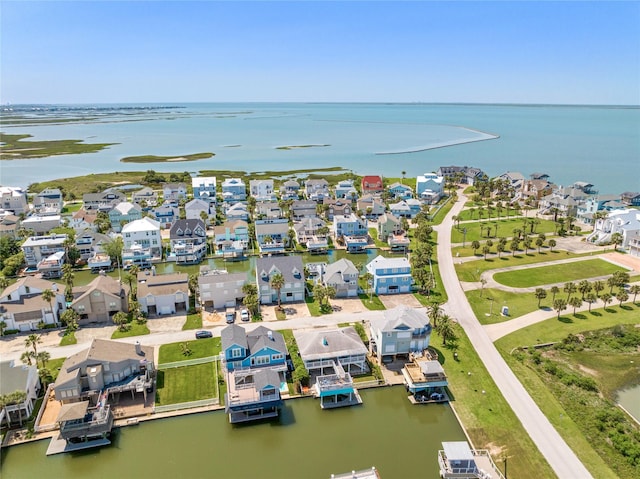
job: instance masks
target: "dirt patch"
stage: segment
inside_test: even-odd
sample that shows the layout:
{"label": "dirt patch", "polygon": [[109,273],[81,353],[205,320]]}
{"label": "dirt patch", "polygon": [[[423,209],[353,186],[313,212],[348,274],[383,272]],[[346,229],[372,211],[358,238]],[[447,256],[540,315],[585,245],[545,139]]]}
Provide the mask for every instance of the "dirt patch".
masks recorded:
{"label": "dirt patch", "polygon": [[367,309],[359,298],[335,298],[330,301],[334,311],[338,311],[344,313],[358,313],[367,311]]}
{"label": "dirt patch", "polygon": [[597,371],[579,364],[580,365],[577,365],[579,370],[590,375],[591,376],[597,377],[598,376],[598,372]]}
{"label": "dirt patch", "polygon": [[625,254],[622,254],[618,252],[610,252],[602,255],[602,257],[612,262],[623,266],[631,269],[636,272],[640,272],[640,257],[636,257]]}
{"label": "dirt patch", "polygon": [[421,308],[422,306],[413,294],[407,293],[406,294],[380,295],[379,298],[383,304],[387,309],[392,309],[398,306],[406,306],[412,308]]}

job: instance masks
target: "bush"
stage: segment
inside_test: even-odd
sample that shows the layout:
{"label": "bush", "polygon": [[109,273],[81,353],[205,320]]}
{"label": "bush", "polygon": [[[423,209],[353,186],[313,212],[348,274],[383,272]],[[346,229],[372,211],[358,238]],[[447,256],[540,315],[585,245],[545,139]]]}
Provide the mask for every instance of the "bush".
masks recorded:
{"label": "bush", "polygon": [[6,329],[5,331],[4,329],[3,336],[11,335],[16,334],[18,334],[20,331],[18,329]]}

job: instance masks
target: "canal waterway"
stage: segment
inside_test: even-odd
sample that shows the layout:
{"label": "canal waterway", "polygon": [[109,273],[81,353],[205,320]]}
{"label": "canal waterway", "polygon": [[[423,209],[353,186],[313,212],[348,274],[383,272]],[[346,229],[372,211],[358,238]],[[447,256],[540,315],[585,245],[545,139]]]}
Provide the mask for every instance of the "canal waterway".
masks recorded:
{"label": "canal waterway", "polygon": [[640,384],[618,391],[618,403],[624,407],[626,411],[634,417],[636,421],[640,423]]}
{"label": "canal waterway", "polygon": [[49,457],[45,456],[48,440],[2,449],[1,475],[2,479],[46,477],[50,479],[71,477],[102,478],[233,478],[290,478],[327,479],[333,473],[376,467],[384,479],[419,477],[429,479],[438,477],[437,453],[443,441],[465,440],[464,433],[449,404],[410,405],[403,387],[397,386],[361,391],[363,405],[332,410],[321,410],[317,400],[306,398],[286,401],[279,421],[231,426],[223,411],[211,412],[146,422],[117,430],[112,446],[90,451]]}

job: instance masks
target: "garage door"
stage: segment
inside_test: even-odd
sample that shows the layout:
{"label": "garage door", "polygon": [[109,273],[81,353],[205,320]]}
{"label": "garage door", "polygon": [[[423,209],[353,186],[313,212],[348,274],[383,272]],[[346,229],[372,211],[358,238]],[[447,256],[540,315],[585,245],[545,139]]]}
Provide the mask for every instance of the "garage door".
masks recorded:
{"label": "garage door", "polygon": [[30,324],[28,323],[20,323],[19,326],[19,328],[21,332],[30,331],[31,329]]}
{"label": "garage door", "polygon": [[171,314],[172,312],[171,307],[167,306],[162,306],[161,309],[160,314],[167,315]]}
{"label": "garage door", "polygon": [[236,301],[234,300],[229,301],[225,302],[225,307],[235,307],[236,305]]}
{"label": "garage door", "polygon": [[296,293],[294,297],[295,300],[297,301],[301,301],[305,298],[303,298],[303,294],[301,293]]}

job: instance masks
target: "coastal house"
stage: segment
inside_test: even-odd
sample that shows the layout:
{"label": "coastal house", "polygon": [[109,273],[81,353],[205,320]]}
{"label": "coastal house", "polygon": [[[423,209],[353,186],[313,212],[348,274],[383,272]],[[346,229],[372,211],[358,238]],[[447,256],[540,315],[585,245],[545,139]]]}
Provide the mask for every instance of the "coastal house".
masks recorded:
{"label": "coastal house", "polygon": [[546,173],[542,172],[534,172],[529,175],[529,176],[531,180],[547,180],[547,182],[550,178],[550,175]]}
{"label": "coastal house", "polygon": [[163,184],[162,188],[163,194],[163,201],[171,204],[177,206],[180,201],[187,198],[187,187],[185,183],[181,182],[170,182]]}
{"label": "coastal house", "polygon": [[[299,244],[306,245],[309,240],[313,240],[315,237],[322,236],[326,239],[326,234],[323,229],[328,230],[326,223],[321,219],[316,217],[307,217],[298,221],[294,221],[293,228],[296,240]],[[323,234],[319,234],[319,230],[324,233]]]}
{"label": "coastal house", "polygon": [[109,219],[111,223],[112,230],[117,233],[121,232],[122,226],[123,225],[132,221],[142,219],[142,210],[140,206],[126,201],[123,201],[114,206],[108,213]]}
{"label": "coastal house", "polygon": [[375,293],[379,295],[386,294],[409,293],[413,282],[411,274],[411,267],[407,258],[386,258],[382,256],[378,256],[366,265],[366,269],[373,277],[373,289]]}
{"label": "coastal house", "polygon": [[10,427],[16,424],[22,425],[32,414],[42,386],[38,373],[38,369],[36,365],[31,366],[20,363],[18,364],[13,360],[0,361],[0,397],[7,397],[13,393],[21,392],[25,394],[24,400],[9,401],[4,407],[0,406],[0,425],[5,425]]}
{"label": "coastal house", "polygon": [[97,214],[96,210],[92,210],[88,211],[83,208],[75,212],[70,220],[69,225],[72,228],[77,232],[84,231],[88,229],[91,230],[96,231],[97,229],[95,222],[97,218]]}
{"label": "coastal house", "polygon": [[322,203],[326,199],[330,197],[329,184],[323,177],[319,179],[314,179],[306,180],[305,185],[305,195],[308,200],[314,201],[318,203]]}
{"label": "coastal house", "polygon": [[390,204],[389,207],[390,213],[397,217],[415,218],[418,213],[422,210],[422,204],[419,200],[412,198],[409,199],[400,201],[400,202]]}
{"label": "coastal house", "polygon": [[271,369],[252,369],[241,371],[232,371],[227,373],[227,391],[225,395],[225,411],[228,415],[230,423],[238,423],[274,417],[278,416],[282,401],[280,393],[281,379],[278,373]]}
{"label": "coastal house", "polygon": [[577,216],[577,211],[578,201],[571,196],[561,193],[555,192],[543,197],[539,201],[540,214],[551,214],[555,211],[555,215],[566,216]]}
{"label": "coastal house", "polygon": [[321,282],[326,286],[330,286],[335,289],[337,298],[350,297],[356,297],[358,293],[358,283],[359,271],[349,259],[343,258],[333,263],[327,264],[323,269],[321,276]]}
{"label": "coastal house", "polygon": [[138,204],[144,210],[156,206],[158,201],[158,195],[156,191],[149,187],[144,187],[139,190],[132,193],[131,203]]}
{"label": "coastal house", "polygon": [[446,181],[451,181],[455,183],[460,183],[469,185],[473,185],[478,181],[486,181],[488,177],[481,169],[473,167],[461,166],[440,166],[436,172],[437,176],[443,176]]}
{"label": "coastal house", "polygon": [[333,221],[334,217],[339,215],[346,216],[351,215],[353,211],[352,205],[350,201],[343,199],[326,199],[322,206],[325,216],[329,221]]}
{"label": "coastal house", "polygon": [[433,204],[437,203],[443,194],[444,188],[444,177],[439,176],[435,173],[424,173],[426,174],[417,176],[416,183],[416,195],[422,202],[429,204]]}
{"label": "coastal house", "polygon": [[428,348],[432,328],[425,312],[404,306],[398,306],[392,309],[385,310],[381,318],[371,318],[370,323],[370,339],[369,348],[371,353],[376,355],[380,362],[386,357],[395,357],[399,355],[408,355],[415,352],[419,353]]}
{"label": "coastal house", "polygon": [[387,189],[390,195],[393,199],[400,200],[405,200],[413,197],[413,192],[412,188],[399,182],[395,182],[389,185]]}
{"label": "coastal house", "polygon": [[148,314],[148,316],[172,315],[179,312],[186,313],[189,302],[188,273],[172,273],[159,275],[151,274],[147,271],[138,273],[137,297],[141,307],[141,311]]}
{"label": "coastal house", "polygon": [[170,229],[175,220],[179,219],[180,216],[178,207],[169,202],[165,202],[165,203],[150,210],[150,217],[158,222],[163,229]]}
{"label": "coastal house", "polygon": [[204,223],[201,219],[178,219],[172,226],[170,232],[170,240],[171,252],[167,259],[169,261],[176,261],[177,264],[195,264],[200,263],[207,253],[207,244],[206,227]]}
{"label": "coastal house", "polygon": [[235,307],[238,302],[241,302],[245,295],[242,289],[247,280],[247,275],[244,273],[229,273],[225,270],[211,270],[207,267],[201,267],[198,279],[200,302],[203,308],[210,308],[219,309],[229,307]]}
{"label": "coastal house", "polygon": [[128,312],[128,286],[114,278],[100,274],[86,286],[74,286],[73,291],[73,299],[69,307],[76,311],[80,315],[79,324],[110,322],[115,314],[120,311],[124,312]]}
{"label": "coastal house", "polygon": [[273,180],[269,179],[263,180],[250,180],[249,185],[250,195],[254,197],[256,201],[274,201],[277,199],[275,193]]}
{"label": "coastal house", "polygon": [[211,215],[211,209],[209,203],[201,199],[193,199],[185,204],[184,208],[185,212],[185,218],[188,220],[195,220],[203,218],[203,212],[205,214],[208,222]]}
{"label": "coastal house", "polygon": [[[258,286],[258,292],[261,304],[272,304],[278,302],[278,292],[282,303],[287,303],[304,301],[305,289],[304,267],[300,256],[269,256],[256,259],[256,282]],[[271,286],[271,278],[277,274],[281,274],[284,279],[284,286],[278,291]]]}
{"label": "coastal house", "polygon": [[299,220],[306,217],[316,217],[318,204],[314,201],[308,200],[294,200],[291,205],[290,208],[291,215],[293,220]]}
{"label": "coastal house", "polygon": [[55,253],[54,253],[43,259],[38,263],[36,268],[38,273],[40,273],[43,278],[47,279],[60,278],[62,275],[62,269],[65,262],[65,251],[60,251]]}
{"label": "coastal house", "polygon": [[32,215],[22,220],[21,225],[26,231],[31,231],[37,235],[42,235],[47,234],[50,230],[59,226],[62,224],[62,219],[60,215],[48,215],[44,216],[38,215]]}
{"label": "coastal house", "polygon": [[19,217],[15,215],[11,214],[4,214],[0,216],[0,238],[5,237],[9,237],[14,239],[18,239],[18,232],[20,228],[21,222]]}
{"label": "coastal house", "polygon": [[533,179],[531,180],[525,180],[522,185],[521,197],[525,202],[528,198],[537,203],[541,198],[548,195],[552,193],[554,185],[548,181],[543,179]]}
{"label": "coastal house", "polygon": [[407,235],[407,232],[403,229],[401,219],[389,213],[386,213],[378,218],[377,227],[378,239],[387,242],[392,251],[401,252],[407,251],[410,245],[410,240]]}
{"label": "coastal house", "polygon": [[435,393],[433,400],[443,400],[447,397],[444,389],[448,384],[448,379],[442,366],[436,358],[432,358],[430,355],[425,357],[419,354],[410,363],[406,363],[402,369],[403,381],[406,388],[413,396],[414,401],[421,402],[426,402],[431,400],[431,395]]}
{"label": "coastal house", "polygon": [[64,199],[63,195],[60,189],[56,188],[46,188],[37,194],[33,199],[33,213],[40,216],[59,215],[61,212],[63,207]]}
{"label": "coastal house", "polygon": [[232,241],[239,241],[243,243],[243,247],[246,248],[249,242],[248,225],[246,221],[240,220],[235,220],[233,221],[228,221],[219,226],[214,227],[214,240],[217,248],[220,248],[223,242]]}
{"label": "coastal house", "polygon": [[286,359],[288,352],[283,335],[279,332],[271,330],[263,326],[259,326],[251,331],[247,331],[244,327],[235,324],[231,324],[221,330],[221,344],[225,367],[228,371],[232,371],[252,368],[253,369],[263,368],[273,370],[280,374],[280,378],[284,382],[287,369]]}
{"label": "coastal house", "polygon": [[95,210],[107,212],[111,210],[119,203],[125,201],[125,196],[121,192],[108,190],[98,193],[87,193],[83,195],[83,208],[88,211],[91,210]]}
{"label": "coastal house", "polygon": [[289,232],[288,220],[284,219],[274,219],[272,220],[257,220],[255,223],[255,230],[256,238],[260,252],[263,254],[271,253],[273,254],[284,253],[285,249],[285,242],[288,241],[288,230]]}
{"label": "coastal house", "polygon": [[600,211],[608,211],[625,209],[625,205],[620,200],[620,195],[597,195],[582,201],[578,202],[576,209],[576,216],[578,220],[586,224],[594,224],[594,214]]}
{"label": "coastal house", "polygon": [[361,190],[363,195],[369,194],[376,195],[382,193],[384,189],[382,177],[377,175],[368,175],[362,177],[361,182]]}
{"label": "coastal house", "polygon": [[35,272],[39,263],[53,254],[59,252],[64,252],[65,248],[64,244],[67,239],[67,235],[61,234],[54,234],[46,236],[32,236],[26,239],[21,246],[27,268],[27,272]]}
{"label": "coastal house", "polygon": [[580,181],[576,181],[572,186],[576,189],[580,190],[586,195],[593,195],[598,193],[593,184],[586,182]]}
{"label": "coastal house", "polygon": [[281,198],[283,200],[297,200],[299,197],[300,184],[296,180],[290,179],[282,183],[280,190]]}
{"label": "coastal house", "polygon": [[384,202],[379,198],[373,196],[369,194],[363,196],[357,200],[357,210],[366,216],[366,218],[371,220],[375,219],[386,211],[386,206]]}
{"label": "coastal house", "polygon": [[222,197],[224,202],[229,203],[246,200],[247,196],[246,189],[246,184],[239,178],[228,178],[223,181],[221,186],[222,192]]}
{"label": "coastal house", "polygon": [[346,199],[351,201],[355,201],[358,196],[357,190],[354,185],[354,180],[349,179],[345,179],[338,182],[338,183],[335,187],[335,199]]}
{"label": "coastal house", "polygon": [[28,206],[26,191],[19,187],[4,186],[0,186],[0,208],[11,212],[16,215],[19,215],[28,212],[29,207]]}
{"label": "coastal house", "polygon": [[506,189],[513,192],[513,196],[517,200],[525,182],[525,178],[522,173],[518,172],[508,171],[495,178],[495,179],[503,181],[506,186]]}
{"label": "coastal house", "polygon": [[80,260],[88,262],[90,258],[94,257],[97,254],[103,252],[103,246],[107,243],[111,241],[110,237],[104,234],[98,233],[89,229],[90,230],[85,230],[77,234],[75,238],[75,246],[80,256]]}
{"label": "coastal house", "polygon": [[[63,288],[56,283],[31,276],[21,278],[3,290],[0,294],[0,319],[6,323],[6,329],[24,332],[36,330],[43,324],[47,325],[56,324],[60,315],[65,309],[65,300]],[[42,298],[42,292],[49,289],[55,294],[50,303]]]}
{"label": "coastal house", "polygon": [[254,218],[258,220],[264,220],[279,219],[283,218],[283,212],[281,207],[278,202],[274,201],[261,201],[256,203],[255,207]]}
{"label": "coastal house", "polygon": [[622,236],[622,241],[619,246],[624,250],[629,248],[630,243],[634,240],[640,237],[640,211],[635,209],[626,209],[622,210],[617,210],[609,212],[608,216],[597,220],[595,224],[593,232],[587,237],[586,241],[597,244],[607,244],[611,243],[613,235],[617,233]]}
{"label": "coastal house", "polygon": [[620,195],[620,199],[625,205],[630,206],[640,206],[640,192],[624,192]]}
{"label": "coastal house", "polygon": [[363,219],[352,213],[349,215],[337,215],[333,217],[332,231],[336,239],[348,236],[364,237],[368,236],[368,224],[366,219]]}
{"label": "coastal house", "polygon": [[240,202],[232,203],[234,204],[228,203],[225,207],[225,215],[228,221],[237,220],[242,220],[247,221],[249,218],[249,213],[247,205]]}
{"label": "coastal house", "polygon": [[505,477],[494,463],[488,450],[472,450],[466,441],[457,441],[455,442],[442,442],[443,449],[438,452],[438,461],[440,472],[440,477],[444,479],[476,479],[480,478],[495,479],[505,479]]}
{"label": "coastal house", "polygon": [[133,221],[123,226],[122,230],[123,246],[123,264],[125,268],[135,264],[139,266],[145,265],[149,266],[151,262],[158,262],[162,257],[162,241],[160,231],[160,223],[148,217],[145,217],[139,220]]}
{"label": "coastal house", "polygon": [[205,201],[211,205],[215,205],[217,200],[216,193],[216,177],[193,177],[192,182],[193,198]]}

